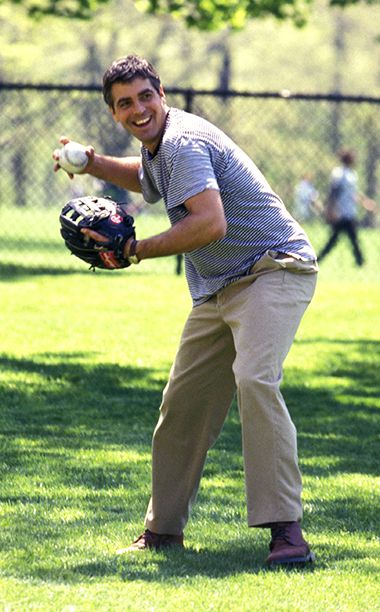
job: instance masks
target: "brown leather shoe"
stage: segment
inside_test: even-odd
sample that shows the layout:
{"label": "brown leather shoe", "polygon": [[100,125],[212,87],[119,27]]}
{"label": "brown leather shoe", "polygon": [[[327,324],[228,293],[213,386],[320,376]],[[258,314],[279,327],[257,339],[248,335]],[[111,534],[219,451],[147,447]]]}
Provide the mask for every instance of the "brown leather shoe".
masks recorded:
{"label": "brown leather shoe", "polygon": [[299,522],[282,522],[280,523],[275,523],[271,525],[272,538],[269,547],[271,552],[265,562],[270,566],[281,565],[300,565],[314,562],[315,558],[314,554],[310,549],[308,543],[304,540]]}
{"label": "brown leather shoe", "polygon": [[156,550],[165,549],[177,546],[179,547],[183,547],[183,535],[157,534],[146,529],[129,547],[117,550],[115,553],[119,555],[128,552],[142,551],[143,550],[152,549]]}

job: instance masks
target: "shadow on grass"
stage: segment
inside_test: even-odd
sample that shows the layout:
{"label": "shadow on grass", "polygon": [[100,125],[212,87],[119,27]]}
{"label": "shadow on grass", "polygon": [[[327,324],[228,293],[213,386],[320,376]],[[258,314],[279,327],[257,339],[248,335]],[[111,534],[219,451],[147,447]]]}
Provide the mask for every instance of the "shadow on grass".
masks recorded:
{"label": "shadow on grass", "polygon": [[[114,555],[108,558],[92,562],[66,565],[64,575],[58,569],[50,568],[38,573],[35,577],[69,583],[75,583],[82,582],[96,578],[103,578],[117,575],[124,581],[143,580],[149,582],[178,584],[178,580],[202,576],[210,578],[221,578],[243,573],[248,574],[258,574],[274,570],[269,569],[264,563],[269,551],[268,546],[261,543],[248,542],[244,544],[235,541],[215,550],[197,550],[188,546],[182,550],[172,550],[165,552],[148,551],[118,556]],[[313,572],[315,567],[312,563],[303,567],[291,568],[287,571],[302,572]]]}
{"label": "shadow on grass", "polygon": [[[268,568],[264,563],[269,551],[267,543],[262,537],[257,541],[247,538],[244,544],[240,541],[232,541],[215,549],[196,550],[189,545],[184,550],[171,550],[167,552],[148,551],[117,556],[113,555],[106,559],[85,563],[74,564],[67,566],[64,582],[71,583],[84,582],[98,578],[104,578],[117,575],[125,582],[139,580],[152,583],[161,583],[178,585],[178,581],[202,576],[213,579],[223,578],[240,574],[255,575],[275,572],[309,574],[315,571],[331,570],[331,564],[347,563],[365,563],[367,574],[378,572],[377,562],[371,563],[367,551],[360,551],[345,545],[343,539],[340,545],[335,545],[333,551],[327,546],[317,547],[315,563],[302,566]],[[41,573],[39,577],[51,580],[62,581],[63,577],[59,571],[51,569]]]}
{"label": "shadow on grass", "polygon": [[35,266],[16,264],[6,264],[0,264],[0,281],[6,281],[24,278],[24,277],[43,276],[47,276],[87,274],[88,272],[88,268],[84,268],[83,270],[67,269],[60,267],[48,266],[50,267],[40,266]]}
{"label": "shadow on grass", "polygon": [[[35,359],[16,359],[0,354],[0,369],[7,374],[6,383],[0,384],[1,415],[0,422],[2,501],[12,514],[12,522],[3,526],[0,546],[5,553],[46,544],[46,554],[32,564],[18,563],[17,555],[8,567],[17,574],[72,582],[98,576],[118,574],[125,580],[140,578],[151,581],[203,574],[209,576],[226,576],[238,572],[261,572],[267,552],[267,542],[263,535],[249,535],[246,540],[223,543],[214,551],[212,542],[202,550],[176,551],[174,556],[148,554],[148,562],[134,556],[127,560],[113,558],[68,566],[48,569],[50,548],[55,542],[58,549],[69,541],[74,549],[77,537],[85,529],[96,534],[107,525],[110,530],[121,533],[124,524],[141,522],[149,492],[150,446],[165,378],[152,369],[125,367],[115,364],[89,365],[91,352],[38,355]],[[345,379],[341,394],[333,387],[308,387],[295,370],[287,370],[283,391],[299,433],[299,452],[305,475],[319,478],[344,473],[378,474],[378,417],[370,399],[379,397],[379,342],[356,341],[356,355],[365,354],[366,360],[353,359],[343,353],[335,353],[336,363],[329,375]],[[231,410],[220,438],[209,454],[203,478],[211,484],[202,488],[193,513],[194,524],[213,524],[217,535],[218,525],[231,524],[231,528],[245,521],[240,424],[236,406]],[[345,499],[315,500],[317,516],[312,529],[339,531],[343,523],[350,532],[373,534],[376,515],[376,499],[366,499],[359,491],[358,496],[348,495]],[[339,547],[339,559],[361,559],[362,552]],[[222,477],[227,481],[224,487],[213,486],[212,479]],[[60,514],[73,509],[73,517],[62,521]],[[303,525],[308,529],[308,515]],[[85,517],[74,517],[81,512]]]}
{"label": "shadow on grass", "polygon": [[141,438],[148,434],[146,442],[150,442],[164,381],[157,380],[156,373],[148,368],[123,367],[117,364],[97,365],[87,365],[79,360],[89,358],[91,353],[42,355],[35,359],[17,359],[0,356],[0,369],[17,376],[18,384],[0,385],[0,396],[3,409],[0,416],[1,432],[9,443],[13,437],[21,436],[36,440],[48,450],[51,439],[54,450],[57,438],[66,448],[99,448],[106,444],[133,444],[135,440],[140,444]]}
{"label": "shadow on grass", "polygon": [[[107,275],[108,277],[112,274],[123,274],[123,270],[104,270],[97,268],[96,271],[90,270],[90,266],[84,262],[81,262],[82,268],[60,266],[48,265],[50,266],[26,264],[26,265],[9,263],[0,263],[0,281],[18,281],[26,278],[40,276],[51,276],[86,275],[95,273],[99,275]],[[167,274],[172,274],[176,273],[176,261],[174,256],[169,256],[162,261],[155,259],[152,263],[145,265],[143,269],[138,269],[128,270],[128,275],[145,275],[149,276],[153,273],[156,275],[160,273]],[[53,254],[50,259],[54,260]]]}
{"label": "shadow on grass", "polygon": [[[307,380],[297,385],[297,373],[289,371],[284,388],[287,403],[298,430],[298,435],[301,458],[316,458],[313,464],[303,468],[303,472],[321,476],[342,472],[363,473],[374,476],[380,473],[379,454],[379,435],[380,431],[379,410],[380,386],[379,368],[380,364],[380,341],[362,339],[354,340],[334,340],[318,338],[305,342],[317,343],[330,344],[332,348],[325,370],[318,373],[324,378],[329,377],[332,383],[327,387],[322,384],[317,388],[307,388]],[[331,458],[331,462],[318,464],[317,456]]]}
{"label": "shadow on grass", "polygon": [[[267,546],[250,541],[245,544],[241,542],[230,542],[228,546],[220,547],[216,550],[195,550],[189,546],[183,550],[162,552],[135,553],[114,558],[110,558],[108,562],[97,564],[80,565],[75,567],[75,571],[84,576],[93,575],[101,577],[115,572],[125,581],[142,580],[153,582],[177,583],[179,579],[191,578],[198,576],[206,576],[210,578],[222,578],[242,573],[256,574],[268,571],[265,565],[265,559],[269,551]],[[313,565],[306,567],[306,571],[313,571]]]}

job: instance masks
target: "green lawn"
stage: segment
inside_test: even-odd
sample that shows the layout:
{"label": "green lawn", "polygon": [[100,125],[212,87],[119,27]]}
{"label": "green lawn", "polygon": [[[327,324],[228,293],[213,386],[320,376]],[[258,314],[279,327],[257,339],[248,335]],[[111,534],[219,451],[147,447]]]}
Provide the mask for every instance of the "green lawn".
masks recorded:
{"label": "green lawn", "polygon": [[322,264],[316,296],[304,319],[286,364],[283,391],[299,433],[299,455],[304,478],[305,533],[317,555],[316,568],[297,571],[267,571],[262,564],[267,554],[268,532],[246,528],[246,521],[239,419],[234,405],[219,441],[209,454],[198,500],[186,532],[186,550],[117,557],[114,552],[140,533],[150,488],[150,444],[162,391],[190,303],[184,278],[140,264],[139,269],[91,274],[82,267],[70,274],[28,273],[25,266],[14,270],[4,264],[1,285],[0,413],[1,477],[0,514],[0,609],[6,611],[176,611],[327,610],[348,611],[379,610],[379,485],[380,333],[379,329],[380,285],[377,267],[379,240],[374,230],[364,234],[368,264],[360,271],[352,266],[352,258],[344,243]]}

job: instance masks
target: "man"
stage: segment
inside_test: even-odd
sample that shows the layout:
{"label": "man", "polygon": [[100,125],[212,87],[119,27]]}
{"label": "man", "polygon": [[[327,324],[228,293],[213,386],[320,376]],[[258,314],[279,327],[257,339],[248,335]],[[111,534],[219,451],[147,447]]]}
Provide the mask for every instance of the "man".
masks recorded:
{"label": "man", "polygon": [[196,496],[207,452],[217,439],[236,391],[241,419],[249,527],[270,527],[272,535],[268,564],[292,564],[312,561],[314,557],[301,532],[301,479],[297,461],[296,432],[279,389],[282,377],[282,364],[290,348],[302,316],[314,293],[317,269],[315,254],[305,234],[251,160],[219,129],[199,117],[168,106],[158,74],[147,61],[136,56],[129,56],[114,62],[103,75],[103,94],[114,119],[142,143],[141,157],[113,158],[96,154],[89,146],[86,173],[141,193],[147,202],[154,203],[163,197],[171,225],[170,229],[146,239],[127,241],[124,255],[134,262],[150,258],[184,253],[186,274],[193,304],[162,401],[159,420],[153,436],[152,494],[145,520],[145,531],[133,544],[120,552],[183,546],[183,532]]}
{"label": "man", "polygon": [[346,233],[351,243],[356,264],[362,267],[364,260],[358,241],[357,230],[357,216],[358,212],[357,207],[359,200],[366,209],[373,202],[358,192],[358,179],[357,174],[354,168],[356,160],[354,151],[349,149],[344,148],[337,152],[340,161],[340,165],[334,168],[331,175],[326,213],[326,220],[331,226],[331,234],[326,244],[319,255],[319,261],[323,258],[333,249],[342,233]]}

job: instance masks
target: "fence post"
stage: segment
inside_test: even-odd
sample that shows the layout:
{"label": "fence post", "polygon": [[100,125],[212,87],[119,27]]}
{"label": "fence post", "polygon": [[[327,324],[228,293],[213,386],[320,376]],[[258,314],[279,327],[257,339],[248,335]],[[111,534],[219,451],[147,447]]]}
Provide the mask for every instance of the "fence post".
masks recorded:
{"label": "fence post", "polygon": [[192,111],[194,95],[194,91],[189,89],[185,91],[185,111],[191,113]]}

